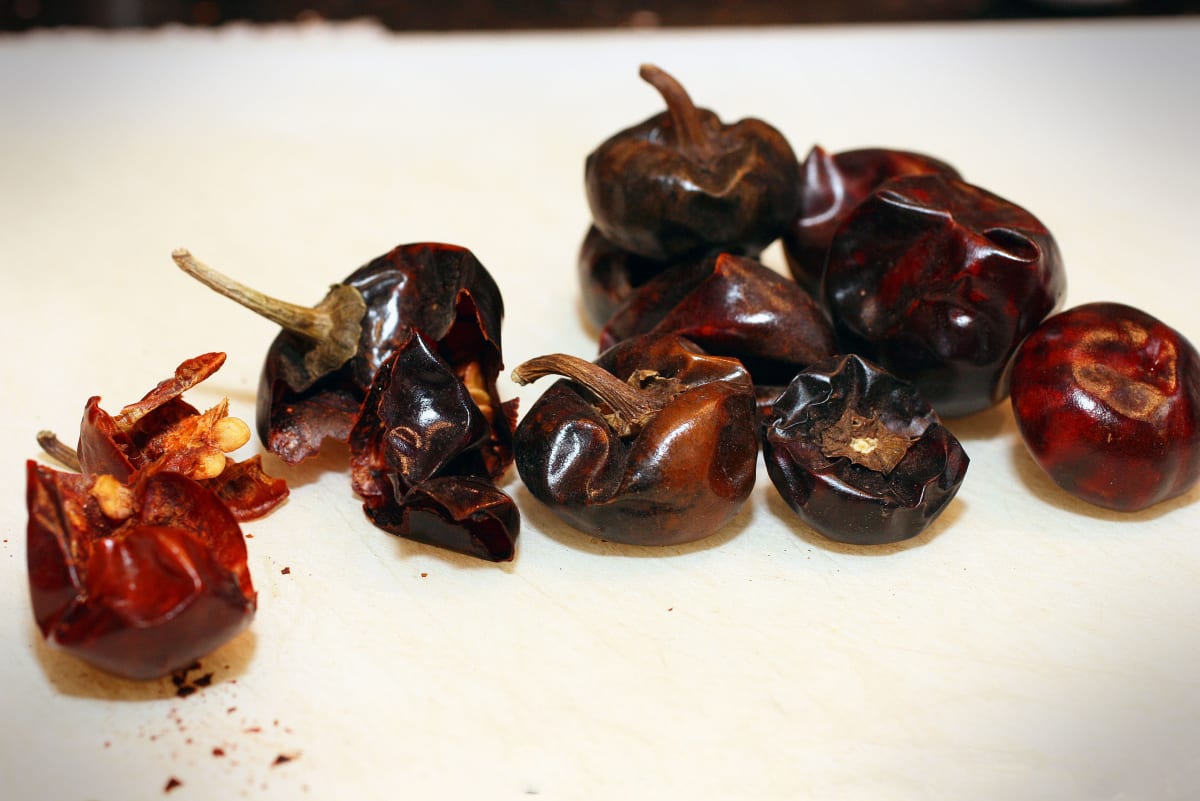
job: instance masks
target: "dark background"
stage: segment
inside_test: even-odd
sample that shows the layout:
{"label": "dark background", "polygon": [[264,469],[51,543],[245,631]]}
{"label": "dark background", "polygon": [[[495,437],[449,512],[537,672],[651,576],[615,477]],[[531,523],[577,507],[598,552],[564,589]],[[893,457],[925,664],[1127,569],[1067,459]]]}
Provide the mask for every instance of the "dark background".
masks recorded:
{"label": "dark background", "polygon": [[26,30],[39,27],[88,26],[107,28],[155,27],[170,23],[210,26],[236,21],[269,23],[311,20],[343,20],[373,18],[391,29],[416,31],[793,24],[1012,19],[1056,17],[1156,16],[1200,13],[1200,0],[801,0],[664,0],[528,0],[520,3],[489,0],[141,0],[0,0],[0,30]]}

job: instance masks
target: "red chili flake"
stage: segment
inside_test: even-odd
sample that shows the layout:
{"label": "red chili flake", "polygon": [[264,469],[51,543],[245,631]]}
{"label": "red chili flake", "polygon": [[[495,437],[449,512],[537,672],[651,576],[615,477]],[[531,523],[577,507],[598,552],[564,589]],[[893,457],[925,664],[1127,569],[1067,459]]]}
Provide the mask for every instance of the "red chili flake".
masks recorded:
{"label": "red chili flake", "polygon": [[178,787],[182,786],[183,782],[175,777],[170,777],[167,782],[164,788],[164,793],[170,792]]}
{"label": "red chili flake", "polygon": [[244,729],[244,733],[259,733],[263,730],[258,726],[254,726]]}
{"label": "red chili flake", "polygon": [[225,750],[219,747],[214,747],[212,750],[212,755],[215,757],[221,757],[225,756]]}
{"label": "red chili flake", "polygon": [[231,714],[236,711],[237,707],[236,706],[232,706],[226,709],[227,714]]}
{"label": "red chili flake", "polygon": [[271,766],[277,766],[291,761],[295,759],[296,757],[292,755],[282,754],[278,754]]}
{"label": "red chili flake", "polygon": [[283,575],[288,575],[292,572],[290,567],[284,567],[281,571],[282,576]]}
{"label": "red chili flake", "polygon": [[423,578],[427,577],[428,575],[428,573],[427,572],[423,572],[419,575]]}
{"label": "red chili flake", "polygon": [[176,692],[176,696],[182,698],[189,696],[197,691],[196,687],[188,685],[179,686]]}

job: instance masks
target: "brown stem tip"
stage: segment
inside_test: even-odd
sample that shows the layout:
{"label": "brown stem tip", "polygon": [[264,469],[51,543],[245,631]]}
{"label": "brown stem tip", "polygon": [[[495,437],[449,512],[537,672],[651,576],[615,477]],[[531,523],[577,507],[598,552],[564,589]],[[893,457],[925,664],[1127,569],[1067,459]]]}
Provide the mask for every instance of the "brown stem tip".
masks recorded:
{"label": "brown stem tip", "polygon": [[682,85],[671,75],[657,66],[650,64],[643,64],[639,70],[640,77],[654,87],[665,101],[675,132],[677,145],[688,156],[701,160],[705,159],[713,155],[714,149],[709,133],[705,130],[699,111]]}
{"label": "brown stem tip", "polygon": [[521,385],[526,385],[540,378],[552,375],[563,376],[586,388],[612,410],[607,417],[619,436],[628,436],[640,430],[650,418],[662,408],[661,397],[639,390],[629,383],[621,380],[600,366],[575,356],[560,353],[545,355],[528,360],[514,369],[512,373],[512,380]]}

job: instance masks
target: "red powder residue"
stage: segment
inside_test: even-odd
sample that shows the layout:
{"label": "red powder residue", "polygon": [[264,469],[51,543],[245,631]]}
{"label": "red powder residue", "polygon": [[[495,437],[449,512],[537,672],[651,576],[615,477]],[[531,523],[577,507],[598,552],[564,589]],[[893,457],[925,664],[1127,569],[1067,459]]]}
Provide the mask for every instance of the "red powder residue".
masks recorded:
{"label": "red powder residue", "polygon": [[211,752],[214,757],[221,757],[225,756],[225,750],[219,747],[214,747]]}
{"label": "red powder residue", "polygon": [[182,781],[177,778],[172,776],[168,780],[164,788],[164,793],[168,793],[183,785]]}

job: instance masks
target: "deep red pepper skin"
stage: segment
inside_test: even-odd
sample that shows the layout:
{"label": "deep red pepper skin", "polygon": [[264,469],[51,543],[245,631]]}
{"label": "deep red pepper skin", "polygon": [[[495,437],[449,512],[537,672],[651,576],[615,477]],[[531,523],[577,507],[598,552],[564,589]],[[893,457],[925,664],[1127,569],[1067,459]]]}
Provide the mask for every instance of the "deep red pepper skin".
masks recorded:
{"label": "deep red pepper skin", "polygon": [[602,354],[595,362],[623,381],[646,369],[680,384],[682,391],[634,436],[619,436],[589,392],[568,379],[555,382],[533,405],[518,426],[514,442],[516,466],[528,490],[569,525],[607,540],[638,545],[670,545],[693,541],[711,535],[734,517],[753,489],[757,459],[756,410],[749,376],[736,360],[710,356],[680,336],[647,336],[624,341]]}
{"label": "deep red pepper skin", "polygon": [[[302,337],[284,330],[273,342],[266,357],[258,395],[258,431],[267,448],[291,465],[317,453],[324,439],[346,441],[377,371],[407,337],[410,328],[417,328],[436,345],[443,358],[458,370],[472,362],[479,364],[497,408],[502,408],[494,384],[502,363],[500,329],[504,310],[500,291],[491,275],[467,248],[440,243],[418,243],[401,246],[357,269],[343,283],[359,290],[366,305],[357,354],[343,366],[316,381],[311,387],[297,391],[286,380],[314,346]],[[516,409],[505,405],[506,414],[497,415],[492,443],[484,450],[496,476],[511,462],[511,433]]]}
{"label": "deep red pepper skin", "polygon": [[453,368],[439,356],[434,345],[413,328],[378,371],[349,437],[353,487],[364,498],[364,511],[375,525],[390,533],[494,561],[508,561],[514,557],[520,519],[515,503],[492,483],[491,464],[486,452],[492,438],[490,419],[504,412],[499,408],[481,409]]}
{"label": "deep red pepper skin", "polygon": [[139,477],[133,485],[133,515],[124,521],[108,519],[90,493],[91,477],[52,470],[30,461],[27,465],[27,565],[34,619],[49,643],[114,674],[135,679],[152,679],[183,667],[223,644],[250,624],[256,608],[256,596],[248,570],[245,544],[234,516],[210,490],[178,473],[160,472]]}
{"label": "deep red pepper skin", "polygon": [[831,155],[819,146],[814,146],[800,167],[800,209],[782,236],[783,249],[789,270],[798,283],[817,298],[821,298],[821,280],[830,243],[838,227],[854,208],[886,180],[901,176],[936,173],[955,178],[961,177],[955,169],[941,160],[919,153],[883,148],[867,148],[841,152]]}
{"label": "deep red pepper skin", "polygon": [[[851,544],[872,545],[897,542],[916,536],[933,522],[957,494],[970,461],[957,439],[942,424],[936,412],[912,385],[898,379],[857,356],[851,354],[826,361],[800,373],[777,400],[765,424],[762,441],[764,460],[771,480],[789,506],[805,522],[827,538]],[[911,439],[898,463],[889,472],[858,464],[846,456],[829,454],[822,445],[820,431],[838,421],[848,408],[867,420],[875,416],[891,431]]]}
{"label": "deep red pepper skin", "polygon": [[1057,245],[1046,227],[1028,211],[980,188],[939,174],[900,177],[884,183],[846,218],[833,239],[826,268],[824,290],[842,352],[860,354],[901,378],[913,382],[943,417],[960,416],[984,410],[1006,397],[1005,369],[1021,340],[1061,303],[1067,283]]}
{"label": "deep red pepper skin", "polygon": [[1063,490],[1091,504],[1124,512],[1137,511],[1186,493],[1200,482],[1200,358],[1195,347],[1177,331],[1143,311],[1119,303],[1093,303],[1067,310],[1048,319],[1022,343],[1011,371],[1011,401],[1020,434],[1034,459]]}

